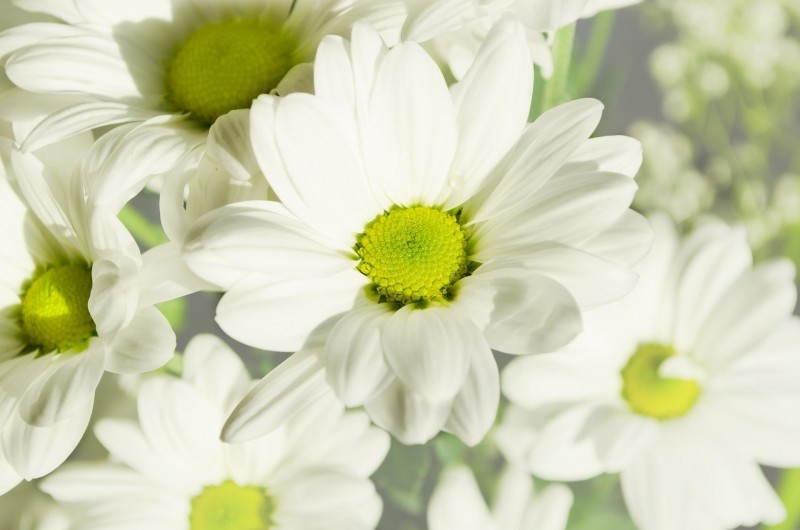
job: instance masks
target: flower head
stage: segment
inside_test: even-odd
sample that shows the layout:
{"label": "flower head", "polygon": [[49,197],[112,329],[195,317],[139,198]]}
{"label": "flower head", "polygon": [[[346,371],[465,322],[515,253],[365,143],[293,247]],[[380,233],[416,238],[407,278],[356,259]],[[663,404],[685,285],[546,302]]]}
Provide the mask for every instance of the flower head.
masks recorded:
{"label": "flower head", "polygon": [[224,433],[230,439],[245,439],[269,430],[267,409],[289,411],[322,390],[322,373],[346,405],[364,405],[374,421],[406,442],[423,443],[444,427],[471,444],[481,439],[495,418],[498,396],[497,370],[490,348],[518,355],[551,350],[571,340],[580,328],[580,309],[606,302],[630,290],[636,277],[627,267],[644,253],[650,240],[645,221],[628,209],[636,185],[631,178],[639,164],[639,144],[627,138],[588,139],[600,118],[601,105],[588,99],[556,108],[532,125],[526,125],[532,87],[530,59],[521,26],[511,22],[498,25],[465,79],[450,90],[436,64],[416,43],[387,49],[369,25],[356,25],[352,43],[333,36],[323,40],[315,64],[315,95],[261,96],[254,104],[250,118],[254,157],[281,202],[253,201],[223,206],[199,218],[188,231],[184,251],[188,266],[201,277],[227,291],[218,307],[217,320],[229,335],[254,346],[281,351],[302,350],[267,377],[234,414]]}

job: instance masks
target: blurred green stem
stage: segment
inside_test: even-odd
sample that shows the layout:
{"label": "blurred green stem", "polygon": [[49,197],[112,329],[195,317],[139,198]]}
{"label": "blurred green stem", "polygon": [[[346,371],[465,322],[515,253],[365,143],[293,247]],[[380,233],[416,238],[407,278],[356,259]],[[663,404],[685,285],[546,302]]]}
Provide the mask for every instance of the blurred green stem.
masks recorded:
{"label": "blurred green stem", "polygon": [[553,75],[549,78],[545,84],[541,112],[546,111],[568,100],[568,85],[575,32],[575,23],[563,27],[556,32],[555,39],[552,48],[554,66]]}
{"label": "blurred green stem", "polygon": [[158,224],[152,222],[130,205],[125,205],[118,216],[121,221],[134,237],[134,238],[147,247],[151,248],[166,242],[167,238]]}
{"label": "blurred green stem", "polygon": [[787,510],[787,517],[783,522],[776,525],[765,526],[763,530],[795,530],[800,522],[800,469],[791,469],[785,471],[782,476],[777,488],[779,495]]}
{"label": "blurred green stem", "polygon": [[595,84],[599,72],[604,60],[614,25],[616,10],[608,10],[600,13],[593,18],[591,32],[584,52],[574,75],[576,89],[574,94],[578,97],[584,97],[588,95]]}

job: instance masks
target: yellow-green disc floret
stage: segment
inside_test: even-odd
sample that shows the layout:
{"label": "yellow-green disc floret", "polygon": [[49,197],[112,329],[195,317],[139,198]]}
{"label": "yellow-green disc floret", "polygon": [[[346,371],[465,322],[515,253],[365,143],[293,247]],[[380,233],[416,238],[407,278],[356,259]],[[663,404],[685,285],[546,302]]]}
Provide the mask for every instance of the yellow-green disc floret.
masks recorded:
{"label": "yellow-green disc floret", "polygon": [[21,312],[21,323],[29,345],[45,352],[57,351],[62,352],[72,349],[82,349],[95,334],[95,324],[88,310],[88,302],[92,287],[91,269],[84,264],[70,264],[48,269],[34,278],[22,297]]}
{"label": "yellow-green disc floret", "polygon": [[361,260],[357,267],[360,272],[369,277],[381,300],[403,304],[429,302],[448,298],[452,285],[468,274],[467,235],[456,215],[429,207],[417,206],[405,208],[397,208],[376,217],[358,239],[355,249]]}
{"label": "yellow-green disc floret", "polygon": [[274,503],[265,488],[250,486],[240,486],[231,480],[227,480],[221,484],[207,487],[191,501],[190,530],[269,530],[272,526],[271,518],[274,510]]}
{"label": "yellow-green disc floret", "polygon": [[180,47],[168,66],[167,87],[169,100],[182,109],[189,112],[206,125],[212,124],[219,116],[236,109],[249,108],[253,99],[275,88],[295,63],[293,56],[295,47],[282,29],[271,24],[255,20],[242,19],[222,22],[205,26],[193,33]]}
{"label": "yellow-green disc floret", "polygon": [[661,364],[676,353],[672,346],[654,343],[644,343],[639,345],[636,351],[621,372],[623,383],[622,395],[634,412],[661,420],[665,420],[681,416],[689,412],[695,404],[700,394],[700,387],[695,381],[663,377],[659,373]]}

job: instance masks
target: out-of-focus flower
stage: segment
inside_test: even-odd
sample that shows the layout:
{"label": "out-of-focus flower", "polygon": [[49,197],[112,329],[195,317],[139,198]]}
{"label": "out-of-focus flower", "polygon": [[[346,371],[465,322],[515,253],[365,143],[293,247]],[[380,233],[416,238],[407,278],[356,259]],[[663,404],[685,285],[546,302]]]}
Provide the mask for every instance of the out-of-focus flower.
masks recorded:
{"label": "out-of-focus flower", "polygon": [[533,482],[529,474],[519,468],[509,467],[501,474],[495,499],[490,510],[487,506],[473,474],[467,467],[459,466],[443,471],[431,498],[427,514],[429,530],[449,530],[456,528],[463,530],[565,530],[573,498],[571,490],[562,484],[549,485],[539,493],[534,494]]}
{"label": "out-of-focus flower", "polygon": [[0,530],[70,530],[72,521],[70,513],[51,498],[40,491],[33,484],[24,483],[0,497]]}
{"label": "out-of-focus flower", "polygon": [[185,351],[183,378],[155,376],[142,382],[138,394],[138,421],[106,419],[98,422],[95,433],[108,450],[114,462],[68,464],[43,481],[43,489],[77,512],[75,530],[94,528],[137,528],[183,530],[261,530],[268,527],[289,530],[320,530],[333,528],[374,529],[381,514],[381,501],[368,477],[382,462],[390,445],[387,434],[370,425],[367,415],[360,412],[345,413],[341,404],[332,396],[314,403],[266,437],[241,444],[225,444],[218,439],[224,418],[253,383],[240,359],[217,338],[204,334],[192,340]]}
{"label": "out-of-focus flower", "polygon": [[800,318],[792,316],[797,296],[792,265],[783,259],[754,267],[744,231],[710,220],[682,242],[664,216],[652,219],[656,236],[653,250],[640,266],[641,279],[635,291],[622,301],[586,314],[586,332],[561,352],[512,361],[503,373],[503,390],[516,407],[508,415],[498,437],[506,455],[539,476],[556,480],[580,480],[606,472],[620,472],[625,501],[633,518],[641,530],[720,530],[780,521],[786,516],[784,507],[759,469],[759,464],[790,468],[800,464],[800,386],[796,385],[800,374]]}

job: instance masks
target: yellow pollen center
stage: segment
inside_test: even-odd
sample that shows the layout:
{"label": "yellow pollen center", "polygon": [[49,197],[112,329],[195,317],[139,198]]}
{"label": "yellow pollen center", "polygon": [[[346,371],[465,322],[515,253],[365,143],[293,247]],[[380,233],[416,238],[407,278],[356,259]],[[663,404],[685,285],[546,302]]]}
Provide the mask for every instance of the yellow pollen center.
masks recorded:
{"label": "yellow pollen center", "polygon": [[92,287],[91,269],[84,264],[71,264],[48,269],[35,278],[22,296],[21,313],[21,323],[30,345],[39,349],[43,352],[57,351],[62,352],[72,349],[82,349],[95,334],[95,325],[88,309],[88,302]]}
{"label": "yellow pollen center", "polygon": [[271,517],[274,511],[274,505],[265,488],[250,486],[240,486],[231,480],[227,480],[221,484],[207,487],[191,501],[190,530],[269,530],[272,526]]}
{"label": "yellow pollen center", "polygon": [[404,305],[411,303],[425,303],[448,298],[452,287],[456,282],[468,274],[467,236],[456,215],[428,207],[416,206],[405,208],[397,208],[378,216],[366,227],[365,231],[358,239],[355,249],[361,260],[357,267],[360,272],[369,277],[381,301],[394,302]]}
{"label": "yellow pollen center", "polygon": [[295,47],[284,31],[274,25],[256,20],[243,19],[226,21],[202,27],[192,34],[181,46],[169,64],[167,75],[168,100],[209,126],[220,116],[233,110],[249,108],[253,99],[274,89],[295,64],[294,53]]}
{"label": "yellow pollen center", "polygon": [[693,408],[700,394],[700,386],[694,381],[674,378],[662,377],[659,373],[660,366],[668,358],[677,354],[672,346],[654,343],[644,343],[639,345],[636,351],[621,372],[623,383],[622,395],[634,412],[661,420],[666,420],[685,415]]}

